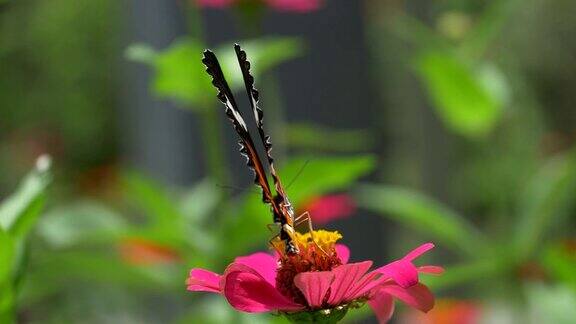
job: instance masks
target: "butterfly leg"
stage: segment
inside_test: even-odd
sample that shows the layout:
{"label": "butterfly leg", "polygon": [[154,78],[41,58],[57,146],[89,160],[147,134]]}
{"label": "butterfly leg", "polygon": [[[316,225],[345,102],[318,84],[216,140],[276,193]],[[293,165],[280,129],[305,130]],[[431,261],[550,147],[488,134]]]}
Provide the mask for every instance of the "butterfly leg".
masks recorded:
{"label": "butterfly leg", "polygon": [[[298,253],[299,251],[296,245],[296,236],[295,231],[293,227],[287,224],[281,225],[277,223],[267,224],[267,228],[271,231],[277,231],[279,226],[281,229],[280,233],[272,237],[268,242],[271,247],[277,251],[278,255],[282,255],[286,252],[287,253]],[[278,248],[277,244],[273,243],[278,243],[279,238],[284,241],[286,246],[284,251]],[[283,234],[287,235],[289,239],[282,239]]]}
{"label": "butterfly leg", "polygon": [[318,244],[314,235],[313,225],[312,222],[311,217],[308,211],[307,211],[295,218],[294,223],[294,227],[295,227],[304,223],[307,223],[308,230],[310,233],[312,241],[316,246],[323,254],[328,255],[328,253]]}
{"label": "butterfly leg", "polygon": [[278,234],[274,236],[268,241],[269,246],[276,250],[276,253],[277,251],[278,255],[282,255],[283,253],[283,251],[278,250],[277,246],[274,244],[272,243],[281,235],[279,234]]}
{"label": "butterfly leg", "polygon": [[307,211],[295,218],[294,223],[294,227],[296,227],[304,223],[307,223],[308,230],[313,236],[313,226],[310,215],[308,211]]}

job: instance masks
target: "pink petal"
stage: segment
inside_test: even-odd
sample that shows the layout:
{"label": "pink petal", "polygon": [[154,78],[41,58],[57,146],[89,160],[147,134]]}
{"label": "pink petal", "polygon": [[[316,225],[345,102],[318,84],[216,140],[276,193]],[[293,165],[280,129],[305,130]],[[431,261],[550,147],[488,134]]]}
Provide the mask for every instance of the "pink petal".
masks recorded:
{"label": "pink petal", "polygon": [[381,290],[401,300],[408,305],[420,310],[424,312],[428,312],[430,310],[434,307],[434,297],[430,290],[426,286],[419,283],[415,285],[408,288],[403,288],[399,286],[395,285],[383,285]]}
{"label": "pink petal", "polygon": [[443,268],[439,266],[433,266],[430,265],[426,266],[422,266],[417,268],[418,270],[418,272],[423,273],[429,274],[438,275],[442,274],[444,272],[444,268]]}
{"label": "pink petal", "polygon": [[221,276],[217,274],[207,270],[196,268],[191,270],[189,276],[187,280],[187,289],[190,291],[200,291],[220,293],[219,287],[219,283]]}
{"label": "pink petal", "polygon": [[408,253],[403,259],[404,260],[408,261],[412,261],[433,248],[436,246],[432,243],[425,243]]}
{"label": "pink petal", "polygon": [[368,302],[369,305],[372,309],[378,319],[379,324],[384,324],[388,322],[391,318],[393,314],[395,306],[392,296],[386,293],[380,291],[374,295]]}
{"label": "pink petal", "polygon": [[280,310],[281,311],[295,311],[303,309],[305,307],[291,301],[283,295],[261,275],[255,270],[245,265],[234,263],[228,267],[221,282],[221,288],[224,295],[232,307],[241,311],[254,313]]}
{"label": "pink petal", "polygon": [[[416,268],[412,263],[412,261],[434,247],[434,243],[426,243],[409,252],[405,257],[375,270],[376,271],[394,280],[399,285],[405,288],[415,285],[419,281],[418,274],[419,268]],[[423,267],[424,272],[432,271],[434,273],[441,273],[440,267]]]}
{"label": "pink petal", "polygon": [[365,262],[347,264],[339,266],[333,269],[334,279],[330,287],[331,291],[328,301],[329,305],[338,305],[345,300],[345,298],[350,291],[350,290],[364,275],[372,265],[372,261],[363,261]]}
{"label": "pink petal", "polygon": [[276,271],[278,266],[277,259],[273,256],[267,253],[259,252],[246,256],[238,257],[235,259],[235,263],[243,264],[255,270],[259,274],[268,282],[274,286],[275,286]]}
{"label": "pink petal", "polygon": [[372,291],[376,286],[381,285],[385,281],[389,279],[384,277],[379,273],[375,272],[370,272],[357,281],[354,286],[350,288],[343,299],[343,300],[347,301],[352,300],[368,295],[370,291]]}
{"label": "pink petal", "polygon": [[295,276],[294,281],[295,285],[300,289],[307,301],[309,306],[313,308],[317,308],[321,307],[326,294],[334,278],[334,274],[329,271],[322,271],[320,272],[303,272]]}
{"label": "pink petal", "polygon": [[335,246],[336,252],[338,256],[342,263],[343,264],[344,264],[348,263],[350,255],[350,250],[346,245],[340,244],[336,244]]}
{"label": "pink petal", "polygon": [[393,279],[397,284],[403,287],[409,287],[418,283],[418,272],[415,266],[410,262],[403,259],[402,260],[398,260],[391,263],[375,270],[375,271],[384,275],[385,277]]}

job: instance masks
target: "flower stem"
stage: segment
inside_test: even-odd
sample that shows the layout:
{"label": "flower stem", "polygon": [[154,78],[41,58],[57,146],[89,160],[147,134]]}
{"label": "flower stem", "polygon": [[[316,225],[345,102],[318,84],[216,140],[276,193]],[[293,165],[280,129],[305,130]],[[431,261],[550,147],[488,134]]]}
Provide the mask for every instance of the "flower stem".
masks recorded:
{"label": "flower stem", "polygon": [[[218,183],[227,183],[230,178],[226,164],[227,159],[223,147],[222,129],[218,119],[218,113],[216,107],[206,102],[200,110],[200,127],[203,141],[204,151],[204,159],[209,176]],[[187,26],[189,35],[194,39],[203,42],[204,38],[202,18],[201,12],[196,4],[188,1],[185,5]]]}
{"label": "flower stem", "polygon": [[201,12],[195,4],[191,1],[187,4],[185,6],[186,21],[189,35],[194,39],[201,40],[203,39],[203,35],[204,27],[202,21]]}
{"label": "flower stem", "polygon": [[297,323],[301,324],[308,323],[336,324],[337,323],[344,318],[349,308],[348,305],[342,305],[331,309],[327,309],[312,311],[306,311],[295,313],[282,313],[291,323]]}

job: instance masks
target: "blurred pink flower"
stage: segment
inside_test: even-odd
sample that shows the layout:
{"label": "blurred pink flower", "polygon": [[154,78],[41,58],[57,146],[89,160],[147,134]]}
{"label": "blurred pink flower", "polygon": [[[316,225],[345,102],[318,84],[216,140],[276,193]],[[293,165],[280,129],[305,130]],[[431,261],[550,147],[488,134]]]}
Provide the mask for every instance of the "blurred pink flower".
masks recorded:
{"label": "blurred pink flower", "polygon": [[217,8],[224,8],[243,3],[250,3],[256,5],[266,5],[271,8],[279,11],[303,13],[314,11],[320,8],[322,0],[253,0],[249,1],[245,0],[195,0],[200,7]]}
{"label": "blurred pink flower", "polygon": [[337,194],[333,195],[328,195],[315,198],[306,203],[303,204],[303,210],[307,210],[315,223],[324,224],[337,219],[345,218],[353,214],[356,210],[356,204],[352,197],[346,194]]}
{"label": "blurred pink flower", "polygon": [[[408,305],[425,312],[434,307],[434,297],[428,288],[419,282],[418,273],[440,274],[444,271],[441,267],[433,266],[416,267],[412,262],[418,257],[434,247],[432,243],[425,244],[408,253],[405,257],[371,271],[372,261],[366,261],[348,264],[349,250],[346,246],[334,243],[341,237],[337,232],[316,231],[315,235],[319,238],[317,244],[311,243],[307,246],[303,246],[299,255],[279,255],[279,258],[263,252],[236,258],[221,275],[202,269],[192,269],[187,282],[188,290],[212,292],[223,295],[232,307],[240,311],[254,313],[274,311],[282,312],[288,316],[312,314],[317,311],[329,309],[328,314],[340,311],[343,317],[349,307],[355,307],[367,301],[381,323],[386,323],[392,316],[394,309],[394,298],[400,299]],[[309,242],[310,235],[302,234],[298,244]],[[317,253],[316,246],[320,246],[330,254]]]}
{"label": "blurred pink flower", "polygon": [[321,0],[264,0],[270,7],[280,11],[287,11],[303,13],[314,11],[319,9],[321,5]]}

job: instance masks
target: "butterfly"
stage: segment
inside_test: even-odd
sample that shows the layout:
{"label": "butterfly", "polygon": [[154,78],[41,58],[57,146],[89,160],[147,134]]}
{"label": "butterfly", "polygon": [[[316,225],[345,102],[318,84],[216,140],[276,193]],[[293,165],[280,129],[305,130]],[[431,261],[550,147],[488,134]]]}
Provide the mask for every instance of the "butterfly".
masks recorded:
{"label": "butterfly", "polygon": [[[250,63],[247,59],[246,52],[236,43],[234,48],[242,74],[247,94],[249,98],[258,133],[258,139],[265,150],[265,160],[260,158],[253,139],[250,134],[247,125],[228,84],[215,54],[209,50],[205,50],[202,61],[206,68],[206,72],[212,77],[212,83],[218,91],[217,98],[225,105],[225,112],[232,124],[239,137],[240,153],[246,157],[248,167],[254,172],[255,178],[254,182],[261,188],[263,202],[270,205],[274,223],[279,226],[279,233],[276,237],[285,242],[285,254],[294,256],[300,252],[295,240],[296,231],[294,227],[306,222],[310,231],[312,232],[312,224],[308,211],[297,217],[274,167],[274,160],[271,154],[272,144],[269,136],[265,132],[263,126],[263,112],[259,106],[259,93],[254,86],[254,79],[250,72]],[[268,169],[274,185],[274,193],[269,183],[263,161],[268,164]]]}

